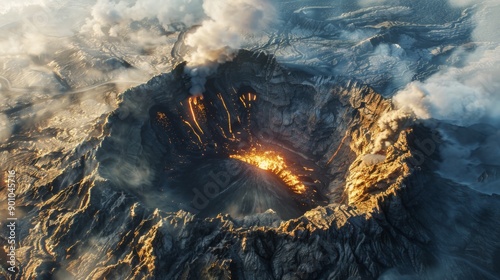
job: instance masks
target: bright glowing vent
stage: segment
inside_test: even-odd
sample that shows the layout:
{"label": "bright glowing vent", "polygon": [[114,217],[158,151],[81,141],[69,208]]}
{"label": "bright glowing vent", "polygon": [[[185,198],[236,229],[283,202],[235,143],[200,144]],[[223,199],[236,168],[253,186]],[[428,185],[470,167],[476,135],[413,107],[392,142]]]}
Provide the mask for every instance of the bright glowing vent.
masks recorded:
{"label": "bright glowing vent", "polygon": [[230,157],[250,164],[264,170],[270,171],[280,177],[283,182],[295,192],[299,194],[304,193],[306,188],[304,184],[299,180],[298,176],[294,175],[289,169],[282,156],[277,153],[273,151],[258,151],[254,147],[252,150],[246,153],[242,154],[231,155]]}

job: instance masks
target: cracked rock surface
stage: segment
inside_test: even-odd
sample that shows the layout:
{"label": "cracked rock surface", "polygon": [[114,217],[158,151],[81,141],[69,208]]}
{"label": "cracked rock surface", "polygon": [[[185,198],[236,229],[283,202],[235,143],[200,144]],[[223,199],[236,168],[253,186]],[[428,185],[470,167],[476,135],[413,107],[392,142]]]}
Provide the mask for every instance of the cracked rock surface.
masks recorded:
{"label": "cracked rock surface", "polygon": [[[218,102],[212,108],[214,115],[201,127],[207,130],[227,124],[228,118],[249,117],[239,128],[242,136],[236,142],[218,138],[222,132],[201,135],[201,142],[219,144],[209,159],[206,151],[189,141],[195,137],[173,117],[172,131],[161,126],[154,117],[159,112],[178,117],[188,97],[189,82],[183,77],[182,65],[172,72],[154,77],[148,83],[124,92],[116,109],[108,114],[96,117],[85,136],[75,136],[71,145],[53,143],[43,147],[25,145],[22,138],[2,147],[2,153],[18,157],[18,201],[24,215],[20,218],[18,260],[21,272],[16,279],[403,279],[498,279],[500,272],[500,196],[482,194],[440,176],[435,172],[439,153],[422,156],[417,144],[427,139],[436,139],[434,130],[417,123],[405,126],[392,136],[392,146],[374,155],[370,154],[372,142],[380,131],[377,121],[383,113],[391,109],[391,104],[370,88],[354,83],[339,85],[333,80],[282,67],[270,56],[242,51],[234,61],[220,66],[208,83],[205,100],[214,100],[219,93],[228,104],[227,114]],[[276,178],[246,165],[227,189],[229,194],[198,212],[189,207],[193,197],[191,189],[201,185],[195,182],[211,171],[219,172],[231,164],[240,164],[226,157],[231,151],[247,148],[254,140],[287,155],[293,170],[305,167],[312,169],[301,175],[311,181],[305,195],[297,195],[284,188]],[[245,213],[233,208],[249,203],[239,199],[246,195],[255,197],[263,192],[270,201]],[[254,109],[249,114],[237,103],[238,95],[249,89],[257,96]],[[207,167],[199,166],[205,159],[216,162]],[[35,132],[26,132],[25,138],[36,137]],[[6,235],[2,232],[1,244],[6,246]],[[14,168],[2,161],[3,169]]]}

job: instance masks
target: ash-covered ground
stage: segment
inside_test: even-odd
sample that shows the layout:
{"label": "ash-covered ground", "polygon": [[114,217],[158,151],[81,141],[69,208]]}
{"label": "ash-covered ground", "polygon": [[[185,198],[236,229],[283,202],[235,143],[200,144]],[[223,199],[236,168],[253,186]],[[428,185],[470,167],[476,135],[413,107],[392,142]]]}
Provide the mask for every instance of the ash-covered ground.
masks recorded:
{"label": "ash-covered ground", "polygon": [[8,1],[0,10],[0,101],[0,163],[3,184],[0,193],[0,244],[0,278],[20,279],[500,279],[500,207],[499,70],[498,1],[405,1],[401,0],[317,1],[202,1],[102,0],[73,3],[60,0]]}

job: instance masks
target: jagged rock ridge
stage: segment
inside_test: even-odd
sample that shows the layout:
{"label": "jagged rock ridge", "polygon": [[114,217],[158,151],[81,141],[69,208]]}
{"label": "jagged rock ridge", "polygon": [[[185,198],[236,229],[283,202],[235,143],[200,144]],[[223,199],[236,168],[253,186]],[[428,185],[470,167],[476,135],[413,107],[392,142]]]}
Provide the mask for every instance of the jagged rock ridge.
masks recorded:
{"label": "jagged rock ridge", "polygon": [[64,169],[39,179],[35,171],[25,170],[25,187],[19,190],[20,201],[26,208],[20,234],[19,262],[23,264],[18,279],[340,279],[375,279],[379,277],[413,277],[421,279],[446,279],[495,278],[499,276],[500,244],[495,238],[500,232],[498,195],[486,196],[439,177],[434,171],[437,153],[415,160],[418,149],[417,140],[436,139],[432,130],[417,124],[407,127],[395,134],[393,146],[382,153],[384,159],[372,164],[363,160],[375,135],[379,132],[377,121],[381,114],[390,109],[390,103],[369,88],[356,85],[335,86],[333,80],[310,76],[295,70],[282,68],[270,56],[241,52],[235,61],[222,65],[211,79],[209,89],[229,100],[240,89],[250,87],[258,97],[257,108],[251,118],[251,133],[268,145],[317,168],[309,176],[322,182],[314,186],[328,202],[315,208],[319,201],[308,199],[308,211],[296,219],[283,220],[277,212],[270,210],[234,218],[226,213],[204,217],[182,210],[181,202],[189,203],[189,199],[169,199],[168,190],[176,180],[161,180],[178,172],[179,160],[188,166],[195,158],[204,157],[194,146],[174,144],[188,133],[178,129],[173,145],[167,145],[169,132],[162,129],[154,117],[159,112],[174,112],[179,101],[186,100],[188,84],[183,79],[181,69],[154,78],[146,84],[125,92],[118,109],[98,121],[93,134],[55,166],[43,165],[47,169]]}

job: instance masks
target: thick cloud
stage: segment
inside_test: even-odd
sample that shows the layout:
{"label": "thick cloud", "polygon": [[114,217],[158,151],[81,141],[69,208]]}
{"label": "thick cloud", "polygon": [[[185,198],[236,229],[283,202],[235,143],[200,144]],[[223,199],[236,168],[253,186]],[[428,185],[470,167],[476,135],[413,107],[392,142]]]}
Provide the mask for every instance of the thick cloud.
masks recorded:
{"label": "thick cloud", "polygon": [[[379,125],[383,131],[374,142],[374,151],[378,151],[391,144],[385,142],[393,134],[401,128],[402,120],[414,118],[423,120],[430,119],[436,119],[455,126],[475,126],[472,131],[479,130],[478,135],[491,135],[485,140],[478,136],[466,144],[462,139],[466,137],[451,126],[441,126],[440,130],[445,140],[441,155],[443,159],[441,171],[444,176],[454,179],[473,187],[479,187],[483,177],[489,177],[486,182],[490,186],[486,189],[482,186],[484,192],[500,192],[498,187],[492,189],[493,184],[497,184],[497,178],[491,175],[497,173],[495,165],[500,157],[500,143],[498,139],[500,124],[500,82],[500,35],[497,30],[500,25],[500,20],[497,16],[500,12],[500,0],[475,2],[475,28],[472,34],[473,42],[456,50],[451,57],[451,65],[444,68],[425,80],[412,82],[394,96],[392,101],[397,109],[380,118]],[[457,6],[464,6],[471,3],[467,1],[459,1],[455,0],[450,3]],[[498,159],[492,161],[492,157]],[[485,154],[489,155],[486,159]]]}
{"label": "thick cloud", "polygon": [[186,43],[192,50],[184,57],[187,62],[187,71],[192,77],[192,83],[191,94],[199,94],[203,91],[203,87],[207,76],[215,70],[218,64],[231,60],[238,49],[242,47],[246,37],[250,36],[263,31],[276,17],[275,9],[268,0],[239,0],[233,1],[211,0],[204,0],[203,7],[205,14],[210,18],[201,22],[201,26],[193,33],[188,35],[186,39]]}
{"label": "thick cloud", "polygon": [[131,22],[136,21],[146,21],[157,22],[166,30],[173,31],[179,26],[190,26],[200,23],[204,18],[204,14],[202,8],[202,0],[164,0],[160,1],[150,0],[125,0],[121,1],[105,0],[98,0],[92,9],[92,16],[84,27],[87,30],[92,30],[97,34],[102,36],[107,35],[113,36],[124,35],[123,33],[130,32]]}
{"label": "thick cloud", "polygon": [[476,13],[475,18],[476,27],[473,33],[473,38],[476,45],[472,51],[461,48],[453,56],[460,60],[459,65],[445,68],[424,81],[411,83],[394,97],[394,102],[398,108],[410,108],[418,118],[425,119],[432,118],[446,121],[460,125],[469,125],[481,122],[498,123],[500,115],[498,110],[500,103],[500,82],[498,78],[500,74],[500,36],[496,29],[500,24],[500,20],[497,16],[500,12],[500,0],[483,2]]}
{"label": "thick cloud", "polygon": [[249,0],[226,1],[220,0],[166,0],[162,1],[150,0],[124,0],[120,1],[104,0],[98,0],[92,9],[91,16],[81,30],[102,37],[128,38],[141,46],[149,43],[155,45],[161,44],[157,38],[163,34],[161,30],[155,32],[152,27],[135,30],[131,26],[139,24],[143,27],[158,24],[166,31],[185,30],[196,26],[196,30],[186,36],[185,44],[190,50],[182,58],[188,62],[186,71],[192,78],[192,86],[191,93],[200,95],[203,90],[206,79],[216,68],[218,64],[231,60],[238,49],[242,47],[246,38],[261,32],[276,18],[275,8],[270,1],[262,0],[253,1]]}

